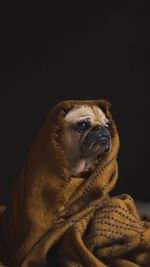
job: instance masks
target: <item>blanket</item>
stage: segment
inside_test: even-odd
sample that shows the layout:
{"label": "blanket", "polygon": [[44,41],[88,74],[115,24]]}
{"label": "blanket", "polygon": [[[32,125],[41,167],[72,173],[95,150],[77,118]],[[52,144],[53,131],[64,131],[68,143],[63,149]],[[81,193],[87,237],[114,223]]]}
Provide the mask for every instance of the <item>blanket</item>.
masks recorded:
{"label": "blanket", "polygon": [[[111,198],[109,194],[114,187],[118,177],[118,173],[117,156],[119,148],[119,138],[116,126],[110,112],[110,104],[104,100],[71,100],[59,103],[49,112],[45,120],[32,144],[20,174],[15,181],[7,207],[2,207],[0,211],[0,256],[1,266],[20,267],[40,267],[44,266],[77,267],[91,266],[96,267],[127,267],[150,266],[150,219],[146,216],[139,216],[136,206],[132,197],[126,194],[122,194]],[[70,177],[68,168],[68,164],[64,152],[59,143],[59,133],[63,127],[65,113],[75,105],[83,105],[81,104],[97,105],[103,109],[111,124],[110,131],[112,139],[112,149],[100,160],[98,157],[94,165],[86,177]]]}

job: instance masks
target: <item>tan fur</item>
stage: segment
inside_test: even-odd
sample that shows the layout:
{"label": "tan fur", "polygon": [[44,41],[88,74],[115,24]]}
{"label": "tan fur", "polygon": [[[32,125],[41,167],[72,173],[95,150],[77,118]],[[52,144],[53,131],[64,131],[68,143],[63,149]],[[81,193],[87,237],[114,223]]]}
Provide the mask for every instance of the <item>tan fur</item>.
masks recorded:
{"label": "tan fur", "polygon": [[88,169],[92,166],[94,159],[95,161],[95,157],[91,157],[83,158],[80,153],[79,149],[80,149],[81,140],[81,136],[77,132],[73,130],[72,125],[84,119],[89,119],[92,125],[92,126],[97,125],[105,125],[108,121],[104,113],[99,107],[95,106],[82,105],[82,106],[75,105],[73,109],[71,109],[65,117],[64,120],[64,129],[61,134],[60,137],[61,144],[66,155],[68,161],[70,172],[70,174],[76,176],[80,173],[84,171],[84,172],[90,170]]}

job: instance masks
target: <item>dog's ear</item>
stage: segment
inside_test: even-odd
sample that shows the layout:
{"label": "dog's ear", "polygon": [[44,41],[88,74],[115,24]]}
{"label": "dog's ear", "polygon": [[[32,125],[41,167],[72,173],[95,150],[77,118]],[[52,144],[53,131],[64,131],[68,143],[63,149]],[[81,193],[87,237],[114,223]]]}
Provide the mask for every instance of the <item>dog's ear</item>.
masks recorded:
{"label": "dog's ear", "polygon": [[64,116],[64,118],[67,114],[71,109],[72,108],[63,108]]}
{"label": "dog's ear", "polygon": [[104,112],[106,116],[109,114],[109,111],[111,107],[111,103],[106,100],[102,100],[98,103],[98,107]]}

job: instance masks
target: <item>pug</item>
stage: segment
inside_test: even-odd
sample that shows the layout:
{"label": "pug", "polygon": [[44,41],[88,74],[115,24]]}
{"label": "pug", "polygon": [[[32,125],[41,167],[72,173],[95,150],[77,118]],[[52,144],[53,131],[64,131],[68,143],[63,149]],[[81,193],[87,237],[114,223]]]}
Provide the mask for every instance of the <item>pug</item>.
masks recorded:
{"label": "pug", "polygon": [[60,143],[63,150],[67,159],[70,173],[70,175],[75,176],[75,177],[82,173],[89,171],[94,163],[97,157],[101,157],[107,152],[111,149],[111,135],[109,130],[110,122],[106,116],[102,109],[95,105],[91,106],[86,104],[84,105],[76,105],[65,115],[64,120],[64,126],[60,134]]}

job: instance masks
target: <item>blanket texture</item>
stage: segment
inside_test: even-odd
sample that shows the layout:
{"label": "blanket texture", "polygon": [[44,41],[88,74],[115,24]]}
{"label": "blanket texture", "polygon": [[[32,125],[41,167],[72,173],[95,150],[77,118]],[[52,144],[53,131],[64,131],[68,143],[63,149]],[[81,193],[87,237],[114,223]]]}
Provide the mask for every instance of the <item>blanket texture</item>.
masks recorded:
{"label": "blanket texture", "polygon": [[[127,267],[150,266],[150,222],[149,218],[140,216],[137,211],[136,207],[133,200],[129,195],[125,194],[110,198],[109,193],[115,185],[118,177],[117,156],[119,148],[119,139],[116,127],[109,111],[110,105],[107,101],[103,100],[77,101],[73,100],[62,102],[55,106],[49,113],[34,141],[29,152],[20,175],[16,180],[13,188],[9,203],[6,208],[2,207],[0,211],[0,256],[1,266],[20,267],[40,267],[44,266],[77,267],[91,266],[96,267]],[[84,177],[70,177],[67,163],[64,152],[61,148],[58,139],[59,132],[63,127],[63,119],[67,111],[75,105],[82,105],[80,104],[98,105],[104,110],[111,123],[112,148],[108,154],[107,152],[102,160],[97,159],[91,171]]]}

